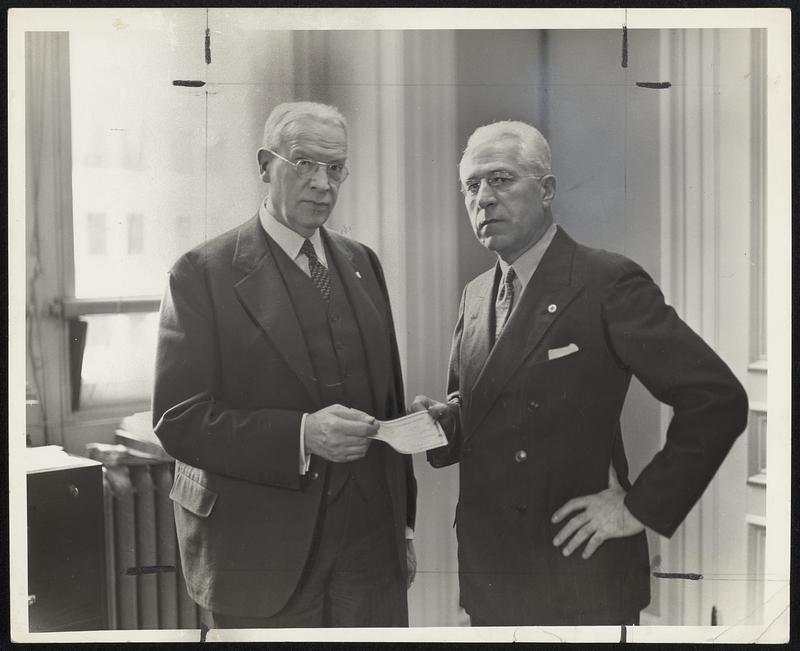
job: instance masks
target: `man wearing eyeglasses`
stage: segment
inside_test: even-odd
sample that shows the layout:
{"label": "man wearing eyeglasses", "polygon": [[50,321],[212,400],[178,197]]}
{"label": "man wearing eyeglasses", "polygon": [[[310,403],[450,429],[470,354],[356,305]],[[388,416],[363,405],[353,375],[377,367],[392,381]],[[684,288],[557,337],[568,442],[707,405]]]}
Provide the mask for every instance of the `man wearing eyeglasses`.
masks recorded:
{"label": "man wearing eyeglasses", "polygon": [[241,226],[188,252],[173,266],[161,312],[154,403],[155,431],[177,462],[172,493],[183,569],[190,596],[213,614],[214,626],[224,628],[407,626],[406,590],[415,573],[413,537],[416,489],[410,458],[369,437],[378,431],[377,419],[389,419],[404,413],[402,377],[389,300],[380,262],[370,248],[324,228],[346,176],[347,128],[343,116],[334,107],[308,102],[277,105],[265,123],[263,147],[257,153],[260,176],[270,189],[257,214]]}
{"label": "man wearing eyeglasses", "polygon": [[[641,267],[623,256],[581,246],[554,223],[551,207],[556,190],[548,143],[535,127],[511,120],[477,128],[468,141],[459,169],[465,203],[475,235],[483,246],[497,254],[497,264],[465,287],[452,343],[447,404],[418,395],[411,410],[429,409],[448,433],[448,445],[427,453],[435,468],[460,462],[460,494],[456,513],[461,601],[475,625],[635,625],[651,596],[646,528],[670,537],[703,492],[747,421],[747,396],[727,365],[666,305],[659,289]],[[673,411],[664,446],[630,485],[619,417],[632,374]]]}

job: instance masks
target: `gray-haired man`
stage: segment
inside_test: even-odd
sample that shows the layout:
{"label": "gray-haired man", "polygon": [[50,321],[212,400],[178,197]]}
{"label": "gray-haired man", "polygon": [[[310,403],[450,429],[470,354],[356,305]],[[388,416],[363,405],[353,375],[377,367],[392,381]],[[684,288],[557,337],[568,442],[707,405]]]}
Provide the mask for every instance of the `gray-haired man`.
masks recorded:
{"label": "gray-haired man", "polygon": [[[649,562],[645,526],[669,537],[701,495],[746,423],[748,398],[726,364],[665,303],[662,293],[643,269],[626,257],[577,244],[555,223],[551,208],[556,189],[548,143],[537,129],[523,122],[507,121],[479,127],[469,139],[459,168],[465,205],[475,235],[483,246],[497,254],[497,264],[465,286],[452,344],[447,405],[419,395],[412,409],[430,409],[448,431],[448,446],[428,452],[429,463],[437,467],[460,463],[460,490],[457,515],[461,601],[476,625],[615,625],[636,623],[649,600]],[[664,447],[630,485],[620,423],[621,412],[633,374],[658,399],[674,408]]]}
{"label": "gray-haired man", "polygon": [[307,101],[276,106],[266,122],[263,146],[258,152],[259,173],[271,190],[255,216],[242,225],[188,252],[173,265],[161,313],[153,408],[155,428],[167,451],[178,460],[172,493],[183,567],[189,593],[198,604],[212,611],[217,627],[407,626],[406,588],[414,576],[413,534],[416,488],[410,459],[369,436],[377,431],[375,420],[396,417],[404,412],[402,377],[388,296],[380,262],[368,247],[324,229],[346,175],[347,133],[345,120],[335,108]]}

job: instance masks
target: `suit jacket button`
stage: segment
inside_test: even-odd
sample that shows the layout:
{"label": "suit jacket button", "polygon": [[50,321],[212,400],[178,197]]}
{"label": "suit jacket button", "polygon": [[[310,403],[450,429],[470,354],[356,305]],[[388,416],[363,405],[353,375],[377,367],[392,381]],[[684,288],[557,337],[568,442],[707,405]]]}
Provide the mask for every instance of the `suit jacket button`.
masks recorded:
{"label": "suit jacket button", "polygon": [[540,406],[538,402],[534,401],[530,401],[528,407],[531,411],[533,411],[538,410]]}
{"label": "suit jacket button", "polygon": [[515,461],[519,463],[524,462],[527,458],[527,452],[524,450],[519,450],[514,454]]}
{"label": "suit jacket button", "polygon": [[319,477],[319,473],[315,471],[310,473],[310,479],[313,481],[317,480]]}
{"label": "suit jacket button", "polygon": [[527,509],[527,505],[523,504],[519,504],[514,508],[521,514],[522,514],[526,513]]}

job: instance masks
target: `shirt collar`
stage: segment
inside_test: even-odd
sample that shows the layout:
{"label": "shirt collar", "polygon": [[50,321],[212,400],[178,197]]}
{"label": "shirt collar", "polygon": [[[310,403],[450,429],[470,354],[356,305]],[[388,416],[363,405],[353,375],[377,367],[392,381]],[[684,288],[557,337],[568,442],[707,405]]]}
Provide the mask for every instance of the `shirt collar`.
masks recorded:
{"label": "shirt collar", "polygon": [[[267,207],[267,199],[266,197],[259,207],[259,221],[266,232],[284,251],[293,261],[298,257],[305,238],[277,220]],[[318,228],[309,239],[313,245],[318,259],[327,267],[325,252],[320,233]]]}
{"label": "shirt collar", "polygon": [[507,273],[509,266],[513,266],[522,288],[524,290],[536,270],[555,235],[557,228],[556,224],[552,223],[539,240],[535,243],[526,251],[511,265],[499,258],[499,262],[503,276]]}

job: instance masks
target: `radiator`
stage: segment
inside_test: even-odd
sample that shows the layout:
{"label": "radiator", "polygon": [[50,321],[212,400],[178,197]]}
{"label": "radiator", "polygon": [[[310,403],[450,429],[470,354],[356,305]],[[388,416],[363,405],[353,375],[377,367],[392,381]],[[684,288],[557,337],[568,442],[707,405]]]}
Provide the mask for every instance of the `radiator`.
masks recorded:
{"label": "radiator", "polygon": [[208,619],[207,614],[193,602],[187,593],[180,564],[172,504],[169,497],[173,476],[173,462],[135,462],[103,467],[109,625],[110,629],[199,629]]}

